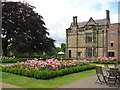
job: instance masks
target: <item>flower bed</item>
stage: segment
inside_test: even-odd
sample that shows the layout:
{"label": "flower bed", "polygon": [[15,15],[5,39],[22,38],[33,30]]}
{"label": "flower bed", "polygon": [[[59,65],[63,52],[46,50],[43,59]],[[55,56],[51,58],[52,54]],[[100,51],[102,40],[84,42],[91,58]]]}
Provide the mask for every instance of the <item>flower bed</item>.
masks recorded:
{"label": "flower bed", "polygon": [[96,57],[98,58],[93,58],[90,60],[94,63],[99,64],[113,64],[120,61],[119,59],[118,61],[116,57]]}
{"label": "flower bed", "polygon": [[39,60],[36,58],[33,60],[28,60],[25,62],[20,62],[22,63],[18,62],[15,64],[6,65],[2,65],[2,67],[17,68],[22,68],[27,70],[34,69],[38,70],[39,71],[45,70],[48,71],[52,70],[56,71],[62,69],[71,68],[69,67],[74,67],[78,66],[87,65],[89,61],[83,60],[67,60],[69,61],[64,60],[50,59],[49,59],[45,61]]}
{"label": "flower bed", "polygon": [[18,60],[20,62],[25,61],[29,59],[30,60],[31,59],[35,59],[33,58],[16,58],[15,56],[9,57],[4,56],[0,56],[0,63],[16,63]]}
{"label": "flower bed", "polygon": [[49,59],[45,61],[40,60],[39,62],[38,59],[33,59],[35,60],[28,60],[25,62],[17,62],[16,64],[2,65],[2,71],[8,72],[10,73],[22,75],[30,77],[33,77],[41,79],[47,79],[59,76],[68,74],[78,72],[85,70],[92,69],[96,67],[94,65],[90,65],[89,66],[88,61],[84,60],[67,60],[69,61],[63,60],[59,60]]}
{"label": "flower bed", "polygon": [[[16,63],[18,60],[20,62],[28,60],[32,60],[36,59],[45,61],[45,60],[49,59],[45,57],[35,58],[17,58],[14,56],[10,57],[0,56],[0,63]],[[68,58],[56,58],[54,59],[61,60],[72,60],[74,59]]]}
{"label": "flower bed", "polygon": [[10,59],[8,60],[12,59],[15,59],[17,57],[14,56],[12,57],[0,56],[0,60]]}
{"label": "flower bed", "polygon": [[33,77],[39,79],[48,79],[60,76],[67,75],[67,74],[79,72],[87,70],[93,69],[96,67],[93,65],[82,65],[84,66],[70,67],[72,68],[63,69],[56,71],[48,71],[50,72],[46,71],[39,71],[35,69],[25,70],[27,69],[18,68],[14,68],[2,67],[2,71],[5,72],[7,72],[15,74],[29,77]]}

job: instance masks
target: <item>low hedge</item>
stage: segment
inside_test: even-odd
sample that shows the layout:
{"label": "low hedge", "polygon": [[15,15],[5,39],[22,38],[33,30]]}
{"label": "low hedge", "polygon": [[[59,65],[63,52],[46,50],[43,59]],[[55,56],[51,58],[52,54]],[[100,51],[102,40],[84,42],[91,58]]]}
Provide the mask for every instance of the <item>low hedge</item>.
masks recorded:
{"label": "low hedge", "polygon": [[41,71],[41,72],[34,69],[28,70],[23,69],[19,68],[15,68],[11,69],[6,67],[2,67],[2,71],[5,72],[7,72],[15,74],[29,77],[33,77],[39,79],[44,79],[42,80],[47,79],[48,79],[60,76],[67,75],[67,74],[79,72],[87,70],[94,69],[95,67],[95,65],[84,65],[85,66],[70,67],[72,68],[57,70],[59,71],[48,71],[50,72],[46,71]]}
{"label": "low hedge", "polygon": [[0,60],[0,63],[16,63],[18,60],[20,62],[24,60],[22,59],[3,59],[5,60]]}
{"label": "low hedge", "polygon": [[15,59],[8,59],[0,60],[0,63],[16,63],[18,60],[20,62],[28,60],[33,60],[35,58],[19,58]]}
{"label": "low hedge", "polygon": [[120,62],[120,60],[117,60],[113,61],[95,61],[92,63],[101,64],[114,64],[118,62]]}
{"label": "low hedge", "polygon": [[[16,59],[8,59],[0,60],[0,63],[16,63],[18,60],[20,62],[28,60],[34,60],[34,58],[20,58]],[[63,58],[62,60],[68,60],[72,60],[74,59],[68,58]],[[45,61],[47,58],[39,59],[38,57],[37,59]],[[61,60],[61,58],[55,58],[59,60]]]}

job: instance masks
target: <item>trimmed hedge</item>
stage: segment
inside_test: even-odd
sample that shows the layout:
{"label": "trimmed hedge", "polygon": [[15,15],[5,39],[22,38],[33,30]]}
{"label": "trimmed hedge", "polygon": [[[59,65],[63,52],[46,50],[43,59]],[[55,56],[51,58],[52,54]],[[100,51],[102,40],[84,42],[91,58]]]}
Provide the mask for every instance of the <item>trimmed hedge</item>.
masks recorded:
{"label": "trimmed hedge", "polygon": [[22,59],[3,59],[5,60],[0,60],[0,63],[16,63],[18,60],[20,62],[24,60]]}
{"label": "trimmed hedge", "polygon": [[87,70],[94,69],[95,67],[95,65],[86,65],[82,66],[73,67],[66,69],[62,69],[58,71],[48,71],[50,72],[46,71],[42,71],[40,72],[34,69],[28,70],[23,69],[19,68],[17,68],[11,69],[6,67],[2,67],[2,71],[5,72],[7,72],[15,74],[29,77],[33,77],[39,79],[44,79],[42,80],[47,79],[48,79],[60,76],[67,75],[67,74],[79,72]]}
{"label": "trimmed hedge", "polygon": [[19,62],[26,61],[27,59],[30,60],[34,60],[34,58],[20,58],[16,59],[8,59],[0,60],[0,63],[16,63],[18,60]]}
{"label": "trimmed hedge", "polygon": [[95,61],[92,63],[101,64],[114,64],[118,62],[120,62],[120,60],[115,60],[117,61]]}
{"label": "trimmed hedge", "polygon": [[[8,59],[0,60],[0,63],[16,63],[18,60],[20,62],[28,60],[34,60],[34,58],[20,58],[16,59]],[[68,58],[63,58],[62,60],[68,60],[72,60],[74,59]],[[38,57],[37,59],[45,61],[47,58],[39,59]],[[61,60],[61,58],[55,58],[59,60]]]}
{"label": "trimmed hedge", "polygon": [[74,60],[71,58],[56,58],[54,59],[61,60],[61,59],[64,60]]}

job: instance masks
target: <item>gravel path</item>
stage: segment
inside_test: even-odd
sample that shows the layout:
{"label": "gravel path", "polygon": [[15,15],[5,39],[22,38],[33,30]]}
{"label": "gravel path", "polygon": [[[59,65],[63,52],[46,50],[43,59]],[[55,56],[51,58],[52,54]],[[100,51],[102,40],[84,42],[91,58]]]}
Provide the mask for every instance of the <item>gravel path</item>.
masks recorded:
{"label": "gravel path", "polygon": [[96,76],[93,76],[86,79],[82,80],[81,80],[77,82],[72,83],[61,87],[59,88],[118,88],[112,85],[110,85],[110,87],[104,83],[100,84],[101,83],[95,83],[97,78]]}
{"label": "gravel path", "polygon": [[14,85],[13,85],[5,83],[0,83],[0,88],[22,88]]}
{"label": "gravel path", "polygon": [[[81,80],[77,82],[72,83],[61,87],[59,88],[118,88],[112,85],[109,86],[104,83],[102,83],[102,85],[99,83],[95,83],[97,79],[96,75],[94,76],[93,76],[83,80]],[[98,65],[96,66],[100,66],[104,67],[104,65]],[[112,65],[113,66],[108,66],[111,68],[115,67]]]}

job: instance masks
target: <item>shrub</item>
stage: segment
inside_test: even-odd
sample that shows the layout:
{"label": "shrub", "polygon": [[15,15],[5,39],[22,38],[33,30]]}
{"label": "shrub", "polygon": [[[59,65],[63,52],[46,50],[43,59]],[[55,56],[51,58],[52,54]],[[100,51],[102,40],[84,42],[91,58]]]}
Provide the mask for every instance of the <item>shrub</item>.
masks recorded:
{"label": "shrub", "polygon": [[71,58],[62,58],[62,60],[74,60]]}
{"label": "shrub", "polygon": [[13,69],[10,69],[9,72],[12,73],[13,73]]}
{"label": "shrub", "polygon": [[11,69],[7,68],[5,70],[6,72],[10,72],[8,71]]}
{"label": "shrub", "polygon": [[40,72],[36,70],[34,73],[34,77],[37,78],[37,74]]}
{"label": "shrub", "polygon": [[24,77],[25,75],[26,70],[24,68],[21,72],[21,73]]}
{"label": "shrub", "polygon": [[12,69],[11,67],[11,69],[7,67],[2,67],[2,71],[3,71],[16,74],[23,75],[29,77],[33,77],[39,79],[49,79],[55,77],[64,75],[68,74],[82,71],[95,68],[95,66],[93,65],[86,65],[82,66],[73,67],[66,69],[62,69],[58,71],[48,71],[50,72],[46,71],[41,71],[41,72],[34,69],[28,70],[20,68],[16,68]]}
{"label": "shrub", "polygon": [[20,75],[22,75],[22,70],[25,70],[21,68],[19,68],[18,73]]}
{"label": "shrub", "polygon": [[2,71],[5,72],[6,71],[6,67],[2,67]]}
{"label": "shrub", "polygon": [[62,70],[58,70],[60,71],[56,71],[56,76],[62,76],[63,74]]}
{"label": "shrub", "polygon": [[30,77],[31,75],[30,76],[30,71],[28,70],[26,71],[25,72],[25,76]]}
{"label": "shrub", "polygon": [[59,72],[55,71],[51,71],[49,72],[48,73],[48,78],[52,78],[57,76],[61,76],[56,74]]}
{"label": "shrub", "polygon": [[120,60],[117,60],[113,61],[95,61],[92,63],[101,64],[113,64],[119,62],[120,62]]}
{"label": "shrub", "polygon": [[42,72],[38,72],[37,77],[39,79],[48,79],[48,77],[49,77],[47,73],[49,72],[46,71],[40,71]]}
{"label": "shrub", "polygon": [[33,77],[34,77],[34,74],[36,70],[35,69],[31,69],[30,72],[30,76]]}
{"label": "shrub", "polygon": [[21,61],[20,62],[24,60],[22,59],[3,59],[5,60],[0,60],[0,62],[5,63],[16,63],[17,61]]}
{"label": "shrub", "polygon": [[20,70],[18,68],[14,68],[13,71],[14,74],[18,74],[18,70]]}

